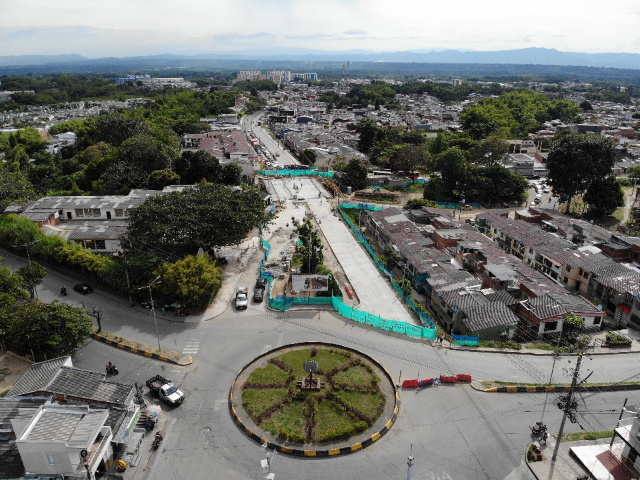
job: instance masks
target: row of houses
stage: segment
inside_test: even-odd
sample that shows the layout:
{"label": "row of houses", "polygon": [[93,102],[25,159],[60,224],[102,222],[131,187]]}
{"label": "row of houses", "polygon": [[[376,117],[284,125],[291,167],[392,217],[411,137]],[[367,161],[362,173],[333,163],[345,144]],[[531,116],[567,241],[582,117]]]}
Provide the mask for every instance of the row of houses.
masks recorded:
{"label": "row of houses", "polygon": [[135,387],[106,380],[104,374],[74,368],[71,357],[64,357],[32,365],[0,402],[0,478],[94,479],[97,472],[106,472],[114,462],[115,452],[125,449],[130,442],[135,442],[139,434],[134,433],[142,409],[136,401]]}
{"label": "row of houses", "polygon": [[484,339],[495,339],[504,331],[511,338],[527,341],[561,332],[563,320],[570,312],[585,318],[586,329],[599,329],[604,313],[582,296],[572,295],[559,284],[535,269],[521,262],[519,258],[502,250],[498,244],[466,223],[443,214],[443,210],[425,207],[420,210],[408,212],[395,208],[367,212],[367,233],[385,251],[394,250],[397,256],[395,276],[409,279],[418,293],[424,294],[425,307],[436,317],[448,332],[465,335],[479,336]]}
{"label": "row of houses", "polygon": [[578,220],[551,210],[530,208],[514,212],[514,218],[510,218],[507,212],[490,212],[481,214],[476,217],[477,226],[480,231],[495,238],[496,245],[567,290],[595,301],[618,320],[624,323],[632,322],[640,324],[640,304],[637,299],[640,288],[640,271],[637,262],[640,258],[640,240],[635,237],[624,236],[582,220]]}

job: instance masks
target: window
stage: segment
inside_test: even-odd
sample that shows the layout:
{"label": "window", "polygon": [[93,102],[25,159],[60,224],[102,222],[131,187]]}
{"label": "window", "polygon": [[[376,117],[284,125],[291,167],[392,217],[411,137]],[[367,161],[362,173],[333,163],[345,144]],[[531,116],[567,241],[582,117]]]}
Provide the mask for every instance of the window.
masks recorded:
{"label": "window", "polygon": [[86,249],[95,249],[95,245],[94,240],[84,240],[84,245]]}
{"label": "window", "polygon": [[586,270],[583,274],[583,275],[584,278],[588,278],[589,276],[589,274]]}
{"label": "window", "polygon": [[554,321],[550,322],[546,322],[544,325],[544,331],[553,331],[557,329],[558,322],[557,321]]}
{"label": "window", "polygon": [[45,454],[47,455],[48,463],[51,465],[55,465],[55,462],[53,454]]}
{"label": "window", "polygon": [[533,252],[534,252],[532,248],[529,248],[529,253],[533,254]]}
{"label": "window", "polygon": [[568,264],[566,267],[566,271],[569,272],[571,271],[571,268]]}
{"label": "window", "polygon": [[597,325],[601,323],[601,317],[597,317],[595,318],[594,319],[593,325]]}
{"label": "window", "polygon": [[106,248],[106,244],[104,240],[96,240],[95,243],[95,249],[98,250],[105,250]]}
{"label": "window", "polygon": [[115,216],[118,217],[123,217],[124,215],[124,209],[114,209],[115,211]]}
{"label": "window", "polygon": [[76,218],[77,217],[84,217],[84,210],[82,209],[75,209]]}
{"label": "window", "polygon": [[568,277],[563,277],[562,280],[566,285],[568,282]]}
{"label": "window", "polygon": [[583,274],[583,270],[584,269],[580,268],[579,273],[580,276],[584,275]]}
{"label": "window", "polygon": [[91,208],[93,217],[100,217],[101,215],[101,210],[99,209],[92,209]]}
{"label": "window", "polygon": [[88,208],[90,209],[75,209],[76,215],[76,217],[90,217],[88,218],[96,217],[100,217],[101,213],[100,209],[92,209]]}

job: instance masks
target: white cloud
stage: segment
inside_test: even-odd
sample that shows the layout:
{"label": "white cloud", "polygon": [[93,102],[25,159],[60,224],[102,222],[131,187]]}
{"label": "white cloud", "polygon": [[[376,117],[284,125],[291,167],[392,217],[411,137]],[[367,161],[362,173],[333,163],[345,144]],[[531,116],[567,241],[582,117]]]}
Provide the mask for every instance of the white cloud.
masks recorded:
{"label": "white cloud", "polygon": [[331,50],[365,49],[383,51],[453,48],[479,50],[496,50],[533,47],[556,48],[560,50],[586,52],[608,52],[617,49],[640,53],[637,37],[638,0],[619,0],[614,8],[602,8],[600,0],[539,0],[533,9],[529,4],[510,0],[459,0],[455,2],[425,2],[421,0],[291,0],[237,0],[230,2],[203,0],[112,0],[107,3],[82,0],[0,0],[0,55],[74,53],[90,56],[117,56],[168,53],[198,53],[242,49],[272,49],[280,47]]}

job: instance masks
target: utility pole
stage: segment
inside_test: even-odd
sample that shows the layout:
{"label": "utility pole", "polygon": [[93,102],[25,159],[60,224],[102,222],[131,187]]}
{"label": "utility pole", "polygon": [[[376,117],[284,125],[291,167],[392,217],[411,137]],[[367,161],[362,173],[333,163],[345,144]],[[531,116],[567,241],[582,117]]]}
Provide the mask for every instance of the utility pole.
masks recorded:
{"label": "utility pole", "polygon": [[[14,248],[21,247],[25,247],[27,253],[29,266],[30,265],[31,267],[32,263],[30,257],[29,247],[34,244],[39,242],[41,240],[34,240],[34,241],[19,245],[15,245],[13,246]],[[37,299],[37,290],[35,286],[32,293],[32,296],[35,296]]]}
{"label": "utility pole", "polygon": [[153,314],[156,330],[159,350],[161,350],[160,341],[156,316],[154,304],[152,296],[152,287],[160,282],[161,277],[159,274],[150,284],[145,287],[141,287],[136,290],[140,290],[146,288],[149,290],[150,299],[152,312]]}
{"label": "utility pole", "polygon": [[[624,413],[627,402],[628,399],[626,397],[625,400],[619,416],[618,420],[616,424],[616,429],[619,425],[621,420]],[[612,437],[610,444],[610,448],[612,447],[615,437],[615,433]]]}
{"label": "utility pole", "polygon": [[573,379],[566,403],[563,410],[564,410],[563,417],[561,423],[557,441],[554,450],[552,458],[552,462],[556,462],[557,455],[562,438],[564,428],[567,416],[571,408],[574,390],[576,386],[579,377],[579,373],[582,357],[582,352],[580,352],[578,356],[576,367],[574,371]]}
{"label": "utility pole", "polygon": [[130,306],[133,307],[134,303],[131,296],[131,290],[129,277],[128,272],[128,265],[126,257],[126,252],[124,248],[122,248],[121,251],[123,256],[123,260],[125,269],[125,275],[127,283],[128,291],[127,289]]}
{"label": "utility pole", "polygon": [[412,455],[412,442],[411,445],[410,456],[408,456],[408,461],[407,463],[408,467],[407,476],[407,480],[412,480],[412,476],[413,462],[414,458]]}
{"label": "utility pole", "polygon": [[[551,386],[553,374],[557,357],[559,356],[560,351],[559,351],[562,335],[562,330],[561,330],[556,347],[556,348],[554,352],[552,368],[548,385]],[[543,409],[541,418],[541,422],[543,421],[544,415],[549,394],[549,391],[546,392],[545,402],[543,406]]]}

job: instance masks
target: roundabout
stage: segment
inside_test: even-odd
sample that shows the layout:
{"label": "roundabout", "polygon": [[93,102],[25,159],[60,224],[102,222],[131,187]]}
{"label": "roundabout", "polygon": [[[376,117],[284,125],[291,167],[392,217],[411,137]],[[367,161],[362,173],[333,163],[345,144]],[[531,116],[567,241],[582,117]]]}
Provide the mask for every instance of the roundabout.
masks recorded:
{"label": "roundabout", "polygon": [[398,414],[399,396],[387,371],[371,357],[354,349],[329,343],[306,342],[283,346],[260,355],[242,369],[231,386],[229,401],[231,413],[235,421],[252,439],[280,452],[300,456],[331,456],[348,454],[365,448],[382,437],[394,423]]}

